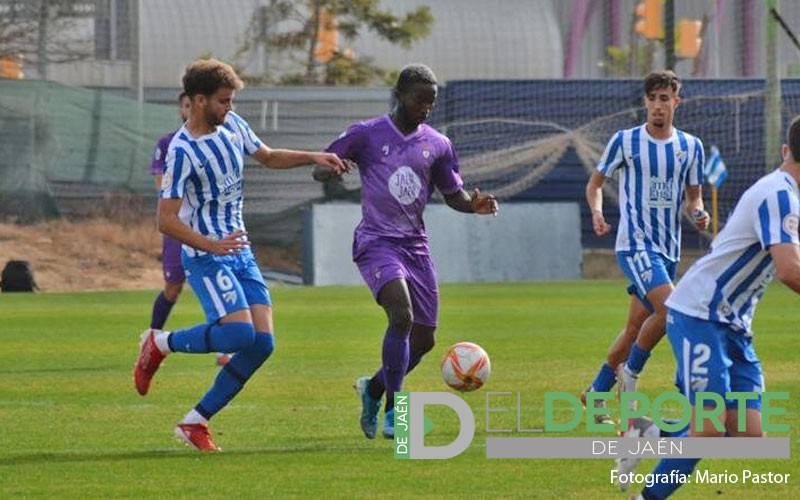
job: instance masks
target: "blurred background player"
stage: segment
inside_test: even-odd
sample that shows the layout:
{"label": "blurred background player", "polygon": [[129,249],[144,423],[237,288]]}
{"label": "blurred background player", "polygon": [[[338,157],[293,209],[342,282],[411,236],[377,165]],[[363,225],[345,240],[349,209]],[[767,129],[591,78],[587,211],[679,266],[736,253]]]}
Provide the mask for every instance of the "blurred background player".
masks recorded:
{"label": "blurred background player", "polygon": [[[185,281],[185,275],[181,260],[181,243],[168,235],[162,234],[162,265],[164,280],[164,288],[156,298],[153,305],[150,328],[161,330],[165,324],[173,307],[181,294]],[[160,138],[157,142],[153,160],[150,166],[150,172],[154,177],[157,192],[160,191],[166,156],[169,144],[176,132],[176,130]],[[185,92],[181,92],[178,98],[180,117],[183,124],[189,118],[190,100]],[[216,362],[221,365],[226,363],[229,359],[229,355],[224,353],[217,353]]]}
{"label": "blurred background player", "polygon": [[[635,391],[637,379],[653,349],[665,332],[666,309],[664,302],[671,292],[680,254],[681,232],[680,221],[685,189],[686,203],[685,211],[699,231],[707,228],[710,219],[703,206],[702,192],[704,157],[703,144],[699,139],[673,126],[674,113],[680,102],[681,82],[674,72],[667,70],[648,74],[644,80],[644,104],[646,111],[646,123],[631,129],[618,131],[610,140],[601,159],[586,185],[586,199],[592,214],[593,230],[600,237],[612,229],[603,216],[603,183],[619,170],[619,205],[621,214],[615,248],[618,264],[632,284],[627,289],[631,296],[626,326],[612,343],[606,359],[594,381],[582,395],[583,403],[587,391],[608,392],[619,378],[619,391]],[[597,423],[614,424],[609,415],[597,415]],[[597,407],[605,404],[598,400]]]}
{"label": "blurred background player", "polygon": [[[394,438],[394,393],[401,390],[403,379],[433,347],[438,313],[438,287],[422,216],[423,211],[435,188],[441,192],[448,206],[463,213],[496,214],[499,206],[493,196],[480,194],[477,188],[471,195],[464,190],[456,155],[449,139],[425,123],[433,107],[438,90],[436,77],[426,65],[413,64],[401,69],[393,94],[394,106],[390,113],[349,127],[327,150],[358,165],[362,186],[362,219],[354,233],[353,257],[364,280],[387,315],[389,324],[383,339],[382,366],[372,377],[359,378],[355,386],[362,402],[361,428],[367,438],[374,439],[377,429],[377,418],[382,397],[386,392],[385,419],[382,431],[385,438]],[[314,178],[324,182],[336,173],[316,167]]]}
{"label": "blurred background player", "polygon": [[[667,302],[669,318],[667,332],[677,364],[676,385],[692,404],[692,417],[689,432],[691,437],[762,437],[761,395],[764,390],[764,374],[754,348],[752,324],[756,306],[772,279],[776,277],[800,295],[800,241],[798,237],[800,206],[798,187],[800,180],[800,116],[793,119],[787,132],[787,143],[781,146],[783,162],[779,168],[763,177],[743,194],[723,229],[712,243],[711,253],[698,260],[685,274]],[[717,421],[705,418],[702,432],[694,428],[696,399],[698,391],[718,394],[726,407]],[[689,475],[700,460],[668,458],[660,461],[652,472],[669,476],[671,471]],[[659,500],[669,497],[682,484],[666,482],[647,487],[635,499]],[[724,398],[729,392],[755,392],[759,398],[746,400],[745,430],[739,430],[737,403]],[[712,400],[703,399],[705,410],[716,408]],[[638,459],[626,471],[632,471]]]}
{"label": "blurred background player", "polygon": [[[229,64],[211,59],[196,61],[188,67],[183,78],[184,90],[191,101],[189,118],[170,143],[165,163],[158,213],[159,230],[183,243],[182,260],[187,278],[206,314],[207,323],[171,332],[149,329],[143,332],[139,355],[134,368],[134,383],[139,394],[146,395],[153,377],[163,359],[172,352],[201,353],[215,352],[236,353],[229,362],[223,366],[211,388],[175,428],[177,438],[203,451],[218,451],[206,423],[230,401],[271,354],[274,348],[272,311],[269,291],[247,240],[243,217],[243,179],[244,155],[248,154],[269,168],[284,169],[316,163],[341,172],[346,168],[335,154],[273,149],[262,143],[243,119],[231,111],[235,92],[244,85]],[[185,199],[194,211],[189,216],[179,213]]]}

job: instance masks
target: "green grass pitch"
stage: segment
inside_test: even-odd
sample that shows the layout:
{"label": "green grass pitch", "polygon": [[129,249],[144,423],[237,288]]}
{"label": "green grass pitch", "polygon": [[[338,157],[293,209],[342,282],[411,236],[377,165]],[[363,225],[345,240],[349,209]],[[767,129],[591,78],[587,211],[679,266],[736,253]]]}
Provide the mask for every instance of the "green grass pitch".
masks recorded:
{"label": "green grass pitch", "polygon": [[[404,384],[409,391],[445,391],[437,369],[446,346],[465,339],[481,344],[492,357],[493,374],[485,389],[464,396],[476,415],[476,433],[470,448],[455,459],[436,461],[395,461],[391,441],[364,439],[358,426],[359,403],[351,387],[355,377],[371,373],[378,365],[385,318],[364,287],[299,288],[276,286],[272,289],[277,333],[276,352],[236,399],[212,421],[211,429],[224,454],[200,454],[178,443],[171,434],[174,425],[206,390],[216,373],[213,355],[172,355],[161,368],[147,397],[137,395],[130,378],[140,332],[147,325],[154,292],[0,295],[0,498],[431,498],[624,498],[609,481],[613,460],[486,460],[485,392],[491,391],[521,392],[522,410],[499,415],[491,428],[512,427],[518,419],[524,429],[543,425],[543,393],[551,390],[578,393],[594,377],[610,341],[623,324],[628,303],[622,282],[589,281],[564,283],[444,285],[436,347]],[[800,498],[800,416],[800,310],[798,297],[776,283],[760,305],[756,321],[756,347],[764,366],[769,390],[791,392],[783,422],[790,424],[791,460],[703,460],[698,467],[715,472],[791,472],[789,485],[688,485],[675,498]],[[673,359],[666,340],[655,351],[639,385],[651,395],[673,388]],[[195,298],[187,292],[171,316],[168,327],[188,326],[203,321]],[[426,439],[447,444],[455,435],[455,415],[443,409],[430,415],[438,427]],[[637,472],[649,472],[655,461],[644,461]],[[567,435],[588,436],[584,429]]]}

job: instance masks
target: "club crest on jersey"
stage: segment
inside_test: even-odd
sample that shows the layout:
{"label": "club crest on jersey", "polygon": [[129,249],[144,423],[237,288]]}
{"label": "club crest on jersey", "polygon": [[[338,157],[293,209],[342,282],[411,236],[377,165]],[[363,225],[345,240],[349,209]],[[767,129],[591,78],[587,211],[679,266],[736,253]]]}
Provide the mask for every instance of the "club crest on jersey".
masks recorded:
{"label": "club crest on jersey", "polygon": [[687,151],[679,150],[675,153],[676,158],[679,162],[683,162],[686,157],[687,153],[685,152]]}
{"label": "club crest on jersey", "polygon": [[788,214],[783,218],[782,225],[783,230],[791,236],[798,234],[798,228],[800,225],[800,219],[797,215],[793,214]]}
{"label": "club crest on jersey", "polygon": [[422,187],[421,181],[413,169],[407,166],[400,166],[391,176],[388,183],[389,191],[398,202],[403,205],[408,205],[416,201],[421,191]]}
{"label": "club crest on jersey", "polygon": [[430,156],[430,151],[428,150],[423,150],[422,152],[422,156],[426,159],[428,159]]}
{"label": "club crest on jersey", "polygon": [[384,156],[388,156],[390,151],[390,148],[388,144],[384,144],[381,149],[382,152]]}

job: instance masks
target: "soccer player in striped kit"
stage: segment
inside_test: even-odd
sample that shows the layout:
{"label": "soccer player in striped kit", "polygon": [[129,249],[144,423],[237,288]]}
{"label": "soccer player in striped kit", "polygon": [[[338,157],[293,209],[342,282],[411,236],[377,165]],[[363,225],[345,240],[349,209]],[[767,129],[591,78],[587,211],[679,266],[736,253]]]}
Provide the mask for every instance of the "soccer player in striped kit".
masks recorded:
{"label": "soccer player in striped kit", "polygon": [[[800,116],[793,119],[788,129],[786,142],[781,148],[783,162],[779,168],[759,180],[743,194],[724,227],[712,243],[712,250],[689,269],[667,301],[668,310],[667,333],[677,363],[676,385],[692,404],[690,437],[762,437],[761,395],[765,389],[763,372],[754,348],[752,324],[757,303],[775,276],[796,293],[800,294],[800,240],[798,234],[800,211],[798,188],[800,181]],[[713,420],[705,418],[702,432],[694,428],[697,392],[715,393],[722,398],[727,409],[718,416],[723,430],[716,430]],[[667,458],[660,461],[652,472],[669,475],[671,470],[688,476],[700,460]],[[659,500],[669,497],[682,484],[666,482],[645,488],[635,499]],[[724,397],[729,392],[755,392],[759,398],[745,400],[745,430],[738,429],[739,414],[736,403]],[[707,411],[716,407],[715,402],[703,399],[703,406]]]}
{"label": "soccer player in striped kit", "polygon": [[[165,324],[182,291],[186,279],[181,259],[182,246],[181,242],[165,234],[162,237],[162,268],[165,284],[163,289],[155,299],[151,315],[151,328],[161,330]],[[161,137],[157,142],[153,159],[150,165],[149,172],[154,177],[156,190],[160,191],[167,153],[169,145],[177,131],[173,131]],[[185,123],[189,116],[190,100],[186,92],[181,92],[178,97],[179,113],[182,123]],[[216,353],[216,360],[218,365],[224,365],[231,357],[225,353]],[[182,209],[188,210],[190,206],[183,204]]]}
{"label": "soccer player in striped kit", "polygon": [[[203,451],[221,451],[213,441],[207,425],[209,419],[219,411],[240,391],[244,384],[272,353],[274,347],[272,310],[269,292],[249,245],[242,216],[244,155],[248,154],[268,168],[287,169],[309,164],[317,164],[341,173],[347,168],[335,154],[305,152],[270,148],[260,140],[242,118],[231,111],[235,93],[244,85],[228,64],[212,59],[196,61],[188,67],[183,78],[184,90],[192,101],[189,119],[176,133],[169,145],[162,182],[158,214],[159,231],[183,242],[182,261],[189,282],[206,314],[207,323],[171,332],[148,329],[143,333],[139,356],[134,368],[135,387],[142,396],[147,394],[153,376],[164,358],[172,352],[201,353],[216,352],[235,353],[229,362],[223,366],[211,388],[175,428],[177,438]],[[189,214],[179,211],[185,202],[192,208]]]}
{"label": "soccer player in striped kit", "polygon": [[[587,391],[608,392],[618,380],[620,391],[635,391],[637,378],[653,349],[665,332],[666,308],[664,304],[671,291],[680,254],[681,231],[680,223],[684,194],[686,199],[685,212],[693,221],[696,229],[705,230],[710,220],[703,207],[702,192],[704,157],[703,144],[699,139],[673,126],[674,113],[680,102],[681,83],[676,74],[668,70],[649,74],[644,80],[644,104],[647,116],[645,124],[616,132],[609,142],[601,159],[586,185],[586,198],[592,214],[593,229],[599,237],[612,229],[604,218],[602,188],[606,179],[619,170],[619,205],[621,214],[615,247],[618,264],[631,282],[628,291],[631,296],[626,326],[612,343],[606,359],[594,381],[582,395],[583,403]],[[596,419],[599,423],[614,424],[609,415],[600,415]]]}

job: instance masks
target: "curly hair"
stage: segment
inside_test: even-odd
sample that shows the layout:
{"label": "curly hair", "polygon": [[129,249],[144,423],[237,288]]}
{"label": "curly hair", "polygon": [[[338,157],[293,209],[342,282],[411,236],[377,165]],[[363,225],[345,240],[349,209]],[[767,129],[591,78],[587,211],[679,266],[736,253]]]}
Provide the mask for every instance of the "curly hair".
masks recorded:
{"label": "curly hair", "polygon": [[205,95],[211,95],[221,88],[229,88],[235,90],[241,90],[245,85],[230,65],[221,61],[214,59],[202,59],[189,64],[183,77],[183,82],[184,92],[191,98],[198,94]]}

